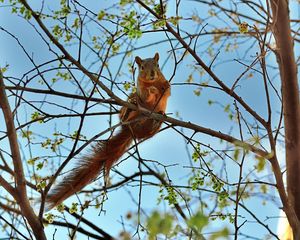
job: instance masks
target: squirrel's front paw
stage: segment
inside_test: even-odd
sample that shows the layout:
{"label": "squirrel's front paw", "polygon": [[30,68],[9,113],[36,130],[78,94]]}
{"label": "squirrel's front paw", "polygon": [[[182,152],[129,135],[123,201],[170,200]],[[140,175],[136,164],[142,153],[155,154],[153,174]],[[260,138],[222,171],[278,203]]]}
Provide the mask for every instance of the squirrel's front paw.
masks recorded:
{"label": "squirrel's front paw", "polygon": [[152,86],[148,87],[147,91],[148,89],[148,94],[151,95],[151,94],[155,94],[159,93],[158,89],[156,87]]}

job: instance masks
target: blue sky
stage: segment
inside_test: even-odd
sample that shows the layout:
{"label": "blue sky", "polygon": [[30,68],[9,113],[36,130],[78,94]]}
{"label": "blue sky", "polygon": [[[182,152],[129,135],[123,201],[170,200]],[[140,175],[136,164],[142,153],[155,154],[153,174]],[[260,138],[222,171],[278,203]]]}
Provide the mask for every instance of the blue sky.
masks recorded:
{"label": "blue sky", "polygon": [[[203,89],[200,96],[196,96],[193,92],[198,87],[187,85],[175,85],[186,82],[195,63],[191,56],[187,55],[181,64],[177,66],[176,73],[172,81],[172,94],[168,104],[167,113],[176,118],[177,111],[183,120],[193,122],[205,127],[232,134],[238,138],[238,128],[228,117],[222,106],[229,104],[234,109],[232,99],[216,90],[207,88]],[[139,151],[144,159],[150,159],[166,165],[177,164],[167,169],[172,180],[175,184],[187,184],[188,173],[190,174],[188,154],[192,154],[193,149],[189,145],[187,153],[185,140],[174,130],[168,129],[152,138],[139,146]],[[129,212],[136,213],[137,209],[131,198],[138,200],[139,187],[127,186],[108,193],[108,200],[103,204],[107,214],[100,214],[93,209],[89,209],[87,215],[98,225],[111,234],[115,236],[122,230],[121,219]],[[48,48],[29,24],[20,17],[10,14],[10,8],[0,8],[0,26],[7,30],[19,39],[25,48],[38,64],[53,59],[54,55],[49,53]],[[246,54],[245,60],[253,60],[258,48],[257,44],[252,45],[253,41],[246,37],[238,42],[241,43],[239,48],[228,52],[221,50],[215,65],[213,69],[223,82],[231,86],[235,80],[245,69],[245,68],[232,59],[241,59]],[[0,66],[2,67],[9,63],[9,69],[4,75],[20,77],[33,67],[14,39],[3,31],[0,31]],[[250,79],[243,78],[239,87],[236,91],[262,116],[266,117],[266,106],[262,81],[258,74],[253,73],[254,77]],[[155,51],[160,53],[160,63],[163,72],[167,79],[171,77],[174,67],[174,62],[172,58],[167,58],[171,47],[167,42],[135,51],[133,55],[126,58],[126,63],[132,63],[136,55],[145,58],[154,56]],[[272,230],[276,230],[277,218],[265,219],[269,217],[275,217],[279,215],[278,205],[268,202],[263,207],[261,199],[254,197],[244,202],[247,206],[256,212],[261,219],[265,220]],[[50,136],[54,129],[59,132],[67,133],[78,127],[79,117],[78,119],[50,121],[47,125],[39,124],[30,127],[38,139],[42,136]],[[96,116],[87,118],[83,128],[83,134],[90,137],[105,129],[109,126],[107,117]],[[155,209],[158,195],[158,187],[144,186],[142,190],[142,207],[149,211]],[[134,47],[143,46],[166,38],[164,33],[145,33],[142,37],[134,42]],[[185,17],[189,17],[196,12],[205,14],[210,9],[200,8],[195,2],[183,2],[180,14]],[[39,144],[33,145],[30,150],[24,140],[20,138],[20,143],[23,147],[24,159],[30,158],[30,154],[37,155],[51,155],[50,151],[41,150]],[[115,169],[128,175],[138,171],[138,164],[136,160],[130,158],[120,163]],[[199,37],[199,47],[197,51],[208,65],[213,60],[209,56],[206,42],[210,40],[210,36]],[[225,148],[218,139],[212,138],[198,132],[194,139],[218,148]],[[256,224],[249,222],[243,227],[243,232],[258,236],[263,236],[264,229]],[[219,20],[210,21],[208,17],[206,30],[209,31],[214,25],[220,28],[226,26],[238,31],[238,26]],[[69,82],[59,81],[53,85],[56,90],[66,92],[75,92],[75,86]],[[230,180],[237,179],[238,175],[236,164],[227,161],[226,169]],[[129,68],[124,64],[122,70],[122,75],[116,77],[118,84],[130,80]],[[48,96],[45,100],[71,107],[73,103],[62,98],[54,96]],[[26,122],[34,110],[29,107],[21,108],[19,114],[21,122]],[[214,86],[214,84],[205,73],[204,77],[194,72],[193,76],[196,83],[207,81]],[[100,1],[92,8],[96,12],[111,5],[111,1]],[[111,70],[118,69],[121,61],[121,56],[112,58],[109,63]],[[64,109],[45,104],[41,108],[56,113],[66,113]],[[253,156],[248,158],[245,167],[245,173],[251,171],[255,163]],[[43,96],[31,93],[25,93],[25,99],[36,100],[42,100]],[[273,95],[274,119],[278,119],[279,103]],[[187,21],[182,21],[182,27],[188,31],[193,31],[196,23],[191,24]],[[87,49],[84,49],[83,55],[85,55],[84,64],[88,65],[96,59],[88,55]],[[220,229],[221,221],[210,225],[206,232]],[[268,179],[267,175],[271,173],[270,166],[265,172],[257,174],[258,178]],[[36,78],[30,83],[30,87],[43,88]],[[94,106],[91,111],[108,111],[104,106]],[[267,60],[269,65],[274,66],[276,62],[274,56],[269,56]],[[49,237],[53,235],[54,227],[47,226],[46,231]],[[73,108],[82,113],[83,103],[77,103]],[[168,15],[172,15],[174,11],[174,2],[170,2]],[[77,45],[67,47],[76,56]],[[62,148],[62,155],[66,155],[70,146],[65,143],[66,150]],[[156,208],[169,209],[166,203],[162,203]],[[119,97],[127,98],[121,91],[115,90]],[[111,182],[118,182],[119,176],[114,174]],[[222,162],[215,161],[216,170],[222,166]],[[77,198],[73,197],[66,201],[67,206]],[[278,71],[270,71],[270,77],[275,77]],[[208,106],[209,99],[219,103]],[[97,27],[89,29],[91,33],[97,33]],[[229,39],[225,42],[234,44],[236,39]],[[44,75],[50,80],[54,75],[50,73]],[[184,133],[191,136],[192,131],[184,129]],[[65,232],[60,230],[56,236],[64,236]],[[100,67],[100,62],[93,67],[94,71]],[[273,83],[279,87],[279,81],[275,79]],[[5,148],[6,144],[3,140],[0,148]],[[193,208],[194,212],[199,207],[196,203]],[[72,160],[67,168],[72,170]],[[118,120],[115,115],[113,122],[117,124]],[[47,21],[47,25],[52,26],[53,22]],[[245,212],[241,210],[241,215],[248,216]],[[108,138],[108,134],[100,138],[103,139]],[[148,180],[155,180],[150,177],[144,177]],[[125,46],[121,46],[121,50],[125,50]],[[161,170],[161,166],[153,164]],[[64,157],[55,160],[62,161]],[[80,72],[75,76],[81,77]],[[249,114],[245,114],[245,117],[249,118]],[[81,3],[87,4],[88,0]],[[108,10],[112,13],[116,10]],[[108,76],[107,72],[103,73]]]}

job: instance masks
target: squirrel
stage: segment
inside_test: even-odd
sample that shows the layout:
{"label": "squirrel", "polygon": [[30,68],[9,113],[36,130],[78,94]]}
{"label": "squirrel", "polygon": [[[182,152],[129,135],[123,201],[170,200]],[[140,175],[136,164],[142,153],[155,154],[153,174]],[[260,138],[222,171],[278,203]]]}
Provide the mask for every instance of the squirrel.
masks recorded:
{"label": "squirrel", "polygon": [[[58,205],[66,199],[93,181],[103,170],[104,174],[104,182],[107,183],[109,172],[114,163],[116,163],[126,151],[134,139],[139,140],[144,140],[149,138],[156,134],[159,130],[162,122],[147,117],[138,110],[133,110],[123,106],[120,111],[119,117],[122,124],[119,131],[115,134],[111,136],[108,140],[97,143],[92,149],[92,153],[88,156],[84,157],[76,166],[69,175],[66,176],[62,182],[55,186],[49,193],[46,198],[46,209],[49,210]],[[137,81],[137,87],[136,92],[131,94],[128,99],[129,102],[136,104],[138,108],[143,108],[158,113],[165,114],[168,99],[171,94],[170,89],[170,83],[166,80],[159,67],[159,55],[157,52],[153,58],[142,59],[136,55],[135,62],[137,63],[139,71]]]}

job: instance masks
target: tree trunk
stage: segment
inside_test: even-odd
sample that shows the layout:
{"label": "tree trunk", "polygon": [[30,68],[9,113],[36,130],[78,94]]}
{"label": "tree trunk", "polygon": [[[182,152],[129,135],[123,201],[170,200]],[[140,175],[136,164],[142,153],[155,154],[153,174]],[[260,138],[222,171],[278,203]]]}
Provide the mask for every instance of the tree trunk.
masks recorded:
{"label": "tree trunk", "polygon": [[[271,5],[273,16],[272,30],[275,36],[277,52],[277,59],[279,66],[282,85],[282,96],[284,116],[285,138],[286,153],[287,183],[288,195],[290,202],[294,208],[299,222],[300,216],[300,193],[299,189],[300,183],[300,116],[299,93],[297,74],[297,67],[295,62],[293,38],[292,38],[291,33],[289,13],[288,2],[287,0],[271,0]],[[299,230],[290,222],[291,225],[294,231],[294,239],[300,239]]]}

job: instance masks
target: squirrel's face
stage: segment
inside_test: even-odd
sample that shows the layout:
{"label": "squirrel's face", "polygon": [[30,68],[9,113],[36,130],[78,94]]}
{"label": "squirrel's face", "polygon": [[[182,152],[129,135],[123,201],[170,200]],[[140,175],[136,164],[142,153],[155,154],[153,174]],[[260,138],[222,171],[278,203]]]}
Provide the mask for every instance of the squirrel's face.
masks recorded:
{"label": "squirrel's face", "polygon": [[159,54],[157,52],[153,58],[141,59],[141,58],[137,56],[135,59],[136,63],[138,64],[139,70],[139,78],[143,79],[145,81],[152,81],[156,79],[160,71],[158,62],[159,58]]}

